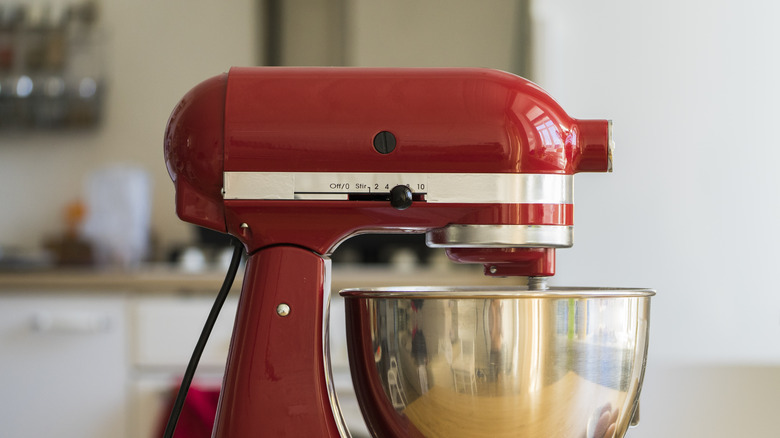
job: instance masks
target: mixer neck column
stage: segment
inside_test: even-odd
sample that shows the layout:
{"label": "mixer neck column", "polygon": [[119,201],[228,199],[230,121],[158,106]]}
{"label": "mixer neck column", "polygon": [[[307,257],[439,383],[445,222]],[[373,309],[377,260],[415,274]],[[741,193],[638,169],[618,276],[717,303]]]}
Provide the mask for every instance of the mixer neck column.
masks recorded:
{"label": "mixer neck column", "polygon": [[216,419],[214,437],[219,438],[247,438],[257,436],[258,431],[265,431],[264,436],[326,437],[335,438],[343,436],[344,426],[336,400],[327,357],[327,307],[330,285],[330,261],[299,247],[281,245],[261,250],[251,255],[248,261]]}

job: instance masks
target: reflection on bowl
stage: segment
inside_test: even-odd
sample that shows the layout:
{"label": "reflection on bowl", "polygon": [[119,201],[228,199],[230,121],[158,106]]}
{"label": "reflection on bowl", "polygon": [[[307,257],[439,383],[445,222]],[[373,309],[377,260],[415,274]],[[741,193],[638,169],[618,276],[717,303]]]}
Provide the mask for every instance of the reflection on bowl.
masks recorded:
{"label": "reflection on bowl", "polygon": [[636,407],[644,371],[648,339],[650,298],[655,292],[645,289],[586,289],[562,288],[531,292],[523,288],[477,289],[473,288],[386,288],[342,291],[346,305],[348,345],[353,382],[368,427],[375,436],[502,437],[507,436],[592,438],[623,437]]}

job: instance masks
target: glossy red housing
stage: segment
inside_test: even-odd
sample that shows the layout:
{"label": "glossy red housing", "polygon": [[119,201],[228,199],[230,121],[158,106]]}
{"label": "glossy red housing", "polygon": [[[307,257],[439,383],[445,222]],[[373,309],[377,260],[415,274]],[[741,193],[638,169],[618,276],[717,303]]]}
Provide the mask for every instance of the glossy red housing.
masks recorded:
{"label": "glossy red housing", "polygon": [[[482,173],[572,174],[587,171],[606,171],[611,167],[609,122],[605,120],[579,120],[569,117],[557,103],[538,86],[513,74],[484,69],[253,68],[232,68],[230,72],[205,81],[188,93],[174,110],[166,132],[165,151],[169,172],[177,187],[177,212],[183,220],[239,236],[251,252],[270,245],[295,244],[325,255],[348,236],[363,232],[425,231],[450,224],[569,225],[573,224],[572,204],[436,204],[417,202],[402,212],[378,201],[333,201],[223,200],[223,172],[273,172]],[[382,132],[392,132],[396,145],[391,153],[381,154],[373,146],[374,136]]]}
{"label": "glossy red housing", "polygon": [[179,217],[185,221],[222,232],[226,231],[222,197],[225,145],[224,139],[225,113],[225,100],[228,78],[227,73],[207,80],[198,85],[183,97],[171,114],[166,130],[164,142],[164,154],[169,174],[175,185],[176,191],[176,210]]}
{"label": "glossy red housing", "polygon": [[485,275],[494,276],[528,276],[530,272],[535,276],[553,276],[555,272],[555,250],[551,248],[449,248],[446,253],[450,259],[459,263],[468,263],[483,264],[485,268]]}
{"label": "glossy red housing", "polygon": [[[229,74],[225,107],[225,171],[367,172],[538,173],[573,174],[580,171],[607,170],[608,121],[574,120],[547,94],[535,84],[512,74],[486,69],[241,68],[232,68]],[[373,148],[373,137],[382,130],[393,133],[397,142],[396,150],[383,156]]]}
{"label": "glossy red housing", "polygon": [[[247,266],[225,377],[223,383],[218,416],[215,422],[214,436],[231,438],[256,436],[283,437],[339,437],[338,426],[330,405],[323,349],[323,321],[325,289],[324,281],[327,261],[309,251],[292,246],[278,246],[265,249],[251,256]],[[281,314],[276,310],[280,304],[286,305],[289,313]]]}

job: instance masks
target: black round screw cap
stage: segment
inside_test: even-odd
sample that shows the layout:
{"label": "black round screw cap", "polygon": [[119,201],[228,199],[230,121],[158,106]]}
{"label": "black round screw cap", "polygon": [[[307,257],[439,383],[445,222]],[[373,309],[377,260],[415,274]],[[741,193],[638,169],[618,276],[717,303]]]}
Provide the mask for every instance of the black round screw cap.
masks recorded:
{"label": "black round screw cap", "polygon": [[388,131],[382,131],[375,135],[373,141],[373,145],[376,151],[382,154],[389,154],[395,149],[396,145],[396,140],[395,135]]}
{"label": "black round screw cap", "polygon": [[412,190],[408,187],[403,185],[399,185],[392,188],[390,192],[390,202],[393,207],[399,210],[403,210],[411,206],[413,201]]}

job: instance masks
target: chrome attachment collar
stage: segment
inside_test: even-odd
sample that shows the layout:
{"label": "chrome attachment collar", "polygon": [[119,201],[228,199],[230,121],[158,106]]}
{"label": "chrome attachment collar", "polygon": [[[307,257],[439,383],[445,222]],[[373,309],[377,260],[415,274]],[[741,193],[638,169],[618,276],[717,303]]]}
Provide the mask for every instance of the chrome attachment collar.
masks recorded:
{"label": "chrome attachment collar", "polygon": [[525,247],[567,248],[573,246],[573,226],[543,225],[449,225],[445,227],[432,230],[426,233],[426,244],[430,247],[489,248]]}

